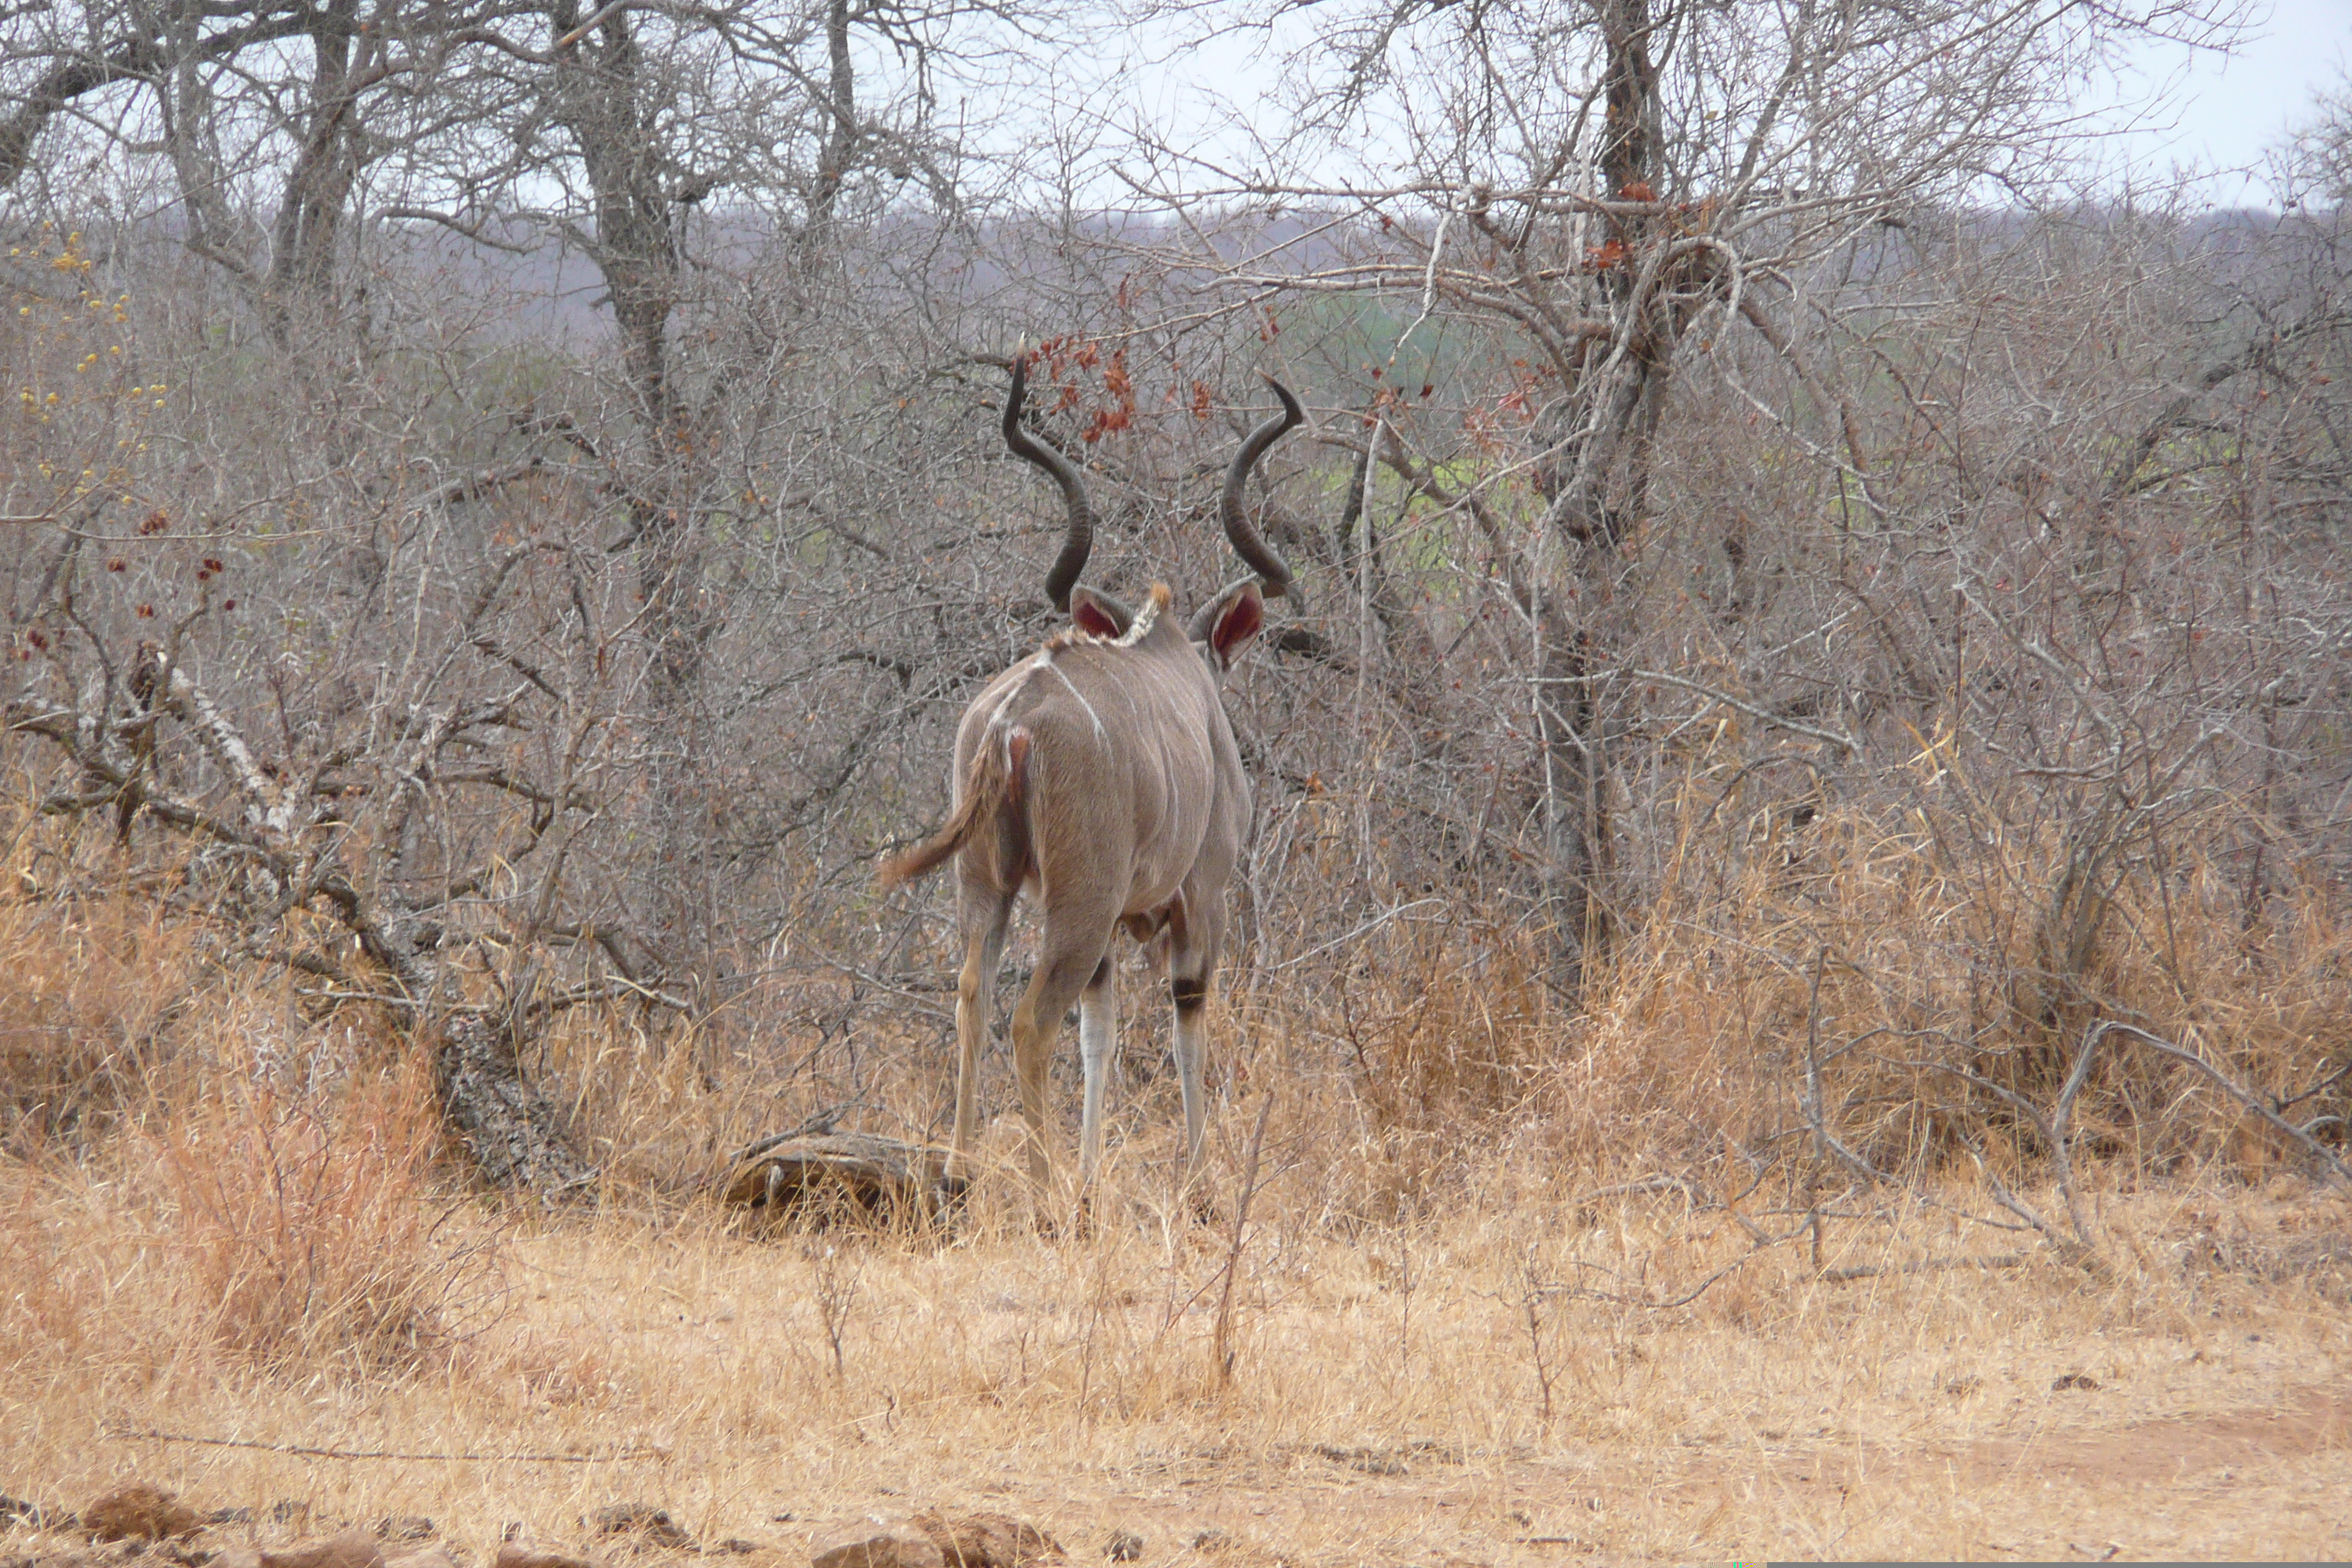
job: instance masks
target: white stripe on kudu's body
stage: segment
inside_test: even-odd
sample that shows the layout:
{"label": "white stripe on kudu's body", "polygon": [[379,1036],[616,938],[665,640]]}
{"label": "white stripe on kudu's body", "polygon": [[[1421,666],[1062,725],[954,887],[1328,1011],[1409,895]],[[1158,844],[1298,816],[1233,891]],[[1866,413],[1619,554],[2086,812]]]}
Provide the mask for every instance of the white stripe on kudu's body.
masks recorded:
{"label": "white stripe on kudu's body", "polygon": [[1002,426],[1008,446],[1061,485],[1071,521],[1046,588],[1057,608],[1072,609],[1075,623],[992,681],[968,707],[959,728],[953,768],[954,812],[939,834],[885,865],[886,883],[919,876],[954,858],[964,955],[958,993],[959,1067],[953,1144],[943,1177],[951,1194],[966,1183],[977,1125],[977,1071],[1006,929],[1015,900],[1025,891],[1041,908],[1043,930],[1039,960],[1013,1015],[1012,1036],[1033,1176],[1043,1191],[1048,1177],[1045,1129],[1046,1073],[1060,1020],[1077,1001],[1084,1077],[1080,1183],[1090,1183],[1099,1159],[1103,1098],[1118,1024],[1109,944],[1121,925],[1140,941],[1166,933],[1175,1047],[1186,1122],[1187,1177],[1198,1163],[1203,1138],[1203,1010],[1224,933],[1224,890],[1248,829],[1252,796],[1220,696],[1219,679],[1264,621],[1262,599],[1287,592],[1291,575],[1248,523],[1240,500],[1248,476],[1264,449],[1304,417],[1294,397],[1270,382],[1285,411],[1251,432],[1228,470],[1219,510],[1229,540],[1255,574],[1229,586],[1182,626],[1160,584],[1138,612],[1076,584],[1090,546],[1092,521],[1076,468],[1021,427],[1026,363],[1016,363]]}

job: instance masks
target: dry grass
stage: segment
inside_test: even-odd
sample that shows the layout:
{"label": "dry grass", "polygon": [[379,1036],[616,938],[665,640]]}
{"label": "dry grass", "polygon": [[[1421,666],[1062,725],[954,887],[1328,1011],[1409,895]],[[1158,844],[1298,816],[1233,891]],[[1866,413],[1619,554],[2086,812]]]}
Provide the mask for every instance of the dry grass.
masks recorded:
{"label": "dry grass", "polygon": [[[1210,1529],[1309,1562],[1515,1561],[1564,1549],[1627,1556],[2061,1554],[2069,1535],[2154,1553],[2340,1555],[2340,1510],[2269,1506],[2344,1480],[2352,1209],[2301,1192],[2111,1196],[2105,1212],[2120,1259],[2100,1277],[2052,1261],[1828,1283],[1795,1251],[1769,1252],[1682,1310],[1528,1293],[1528,1280],[1589,1279],[1666,1294],[1748,1253],[1740,1228],[1645,1200],[1566,1222],[1522,1202],[1345,1240],[1315,1232],[1288,1175],[1262,1194],[1267,1223],[1243,1252],[1234,1382],[1220,1391],[1210,1359],[1219,1237],[1133,1209],[1085,1242],[986,1230],[943,1247],[909,1238],[747,1238],[698,1214],[664,1224],[620,1214],[540,1224],[509,1238],[511,1310],[444,1364],[400,1376],[273,1376],[202,1356],[189,1332],[65,1346],[15,1363],[0,1385],[16,1487],[78,1502],[131,1473],[176,1488],[205,1507],[301,1501],[320,1519],[427,1513],[467,1547],[493,1543],[505,1522],[578,1537],[581,1517],[618,1500],[658,1503],[698,1534],[793,1545],[813,1522],[924,1507],[1000,1507],[1035,1520],[1091,1557],[1112,1529],[1139,1530],[1162,1561]],[[1893,1230],[1832,1234],[1831,1264],[1948,1253],[1972,1244],[1926,1215]],[[336,1459],[131,1438],[146,1429],[313,1447],[479,1456],[580,1454],[594,1461]],[[2317,1423],[2310,1436],[2183,1453],[2160,1436],[2238,1413],[2283,1411]],[[67,1205],[79,1257],[120,1268],[145,1237],[58,1192],[11,1194],[19,1214]],[[2171,1519],[2144,1512],[2162,1489]]]}
{"label": "dry grass", "polygon": [[[1011,1129],[991,1128],[993,1167],[954,1234],[740,1233],[691,1193],[730,1147],[842,1094],[838,1079],[785,1075],[758,1032],[652,1035],[641,1015],[576,1013],[542,1061],[609,1173],[599,1213],[506,1213],[447,1188],[425,1076],[383,1020],[303,997],[282,974],[208,957],[200,917],[162,921],[137,888],[0,903],[0,1027],[12,1115],[0,1161],[0,1490],[75,1505],[134,1475],[213,1508],[299,1504],[287,1528],[424,1512],[470,1550],[515,1523],[561,1538],[616,1500],[663,1506],[697,1533],[798,1550],[814,1524],[868,1513],[995,1507],[1036,1521],[1090,1559],[1121,1528],[1169,1562],[1214,1531],[1252,1554],[1330,1563],[1790,1555],[2343,1555],[2340,1511],[2315,1505],[2352,1481],[2352,1204],[2278,1172],[2282,1152],[2172,1068],[2117,1052],[2084,1102],[2089,1266],[2005,1223],[1979,1171],[2060,1215],[2033,1130],[1937,1062],[2044,1097],[2071,1045],[2048,1008],[1982,982],[1988,952],[2029,976],[2031,883],[1958,876],[1899,836],[1831,817],[1801,849],[1708,868],[1705,922],[1668,899],[1584,1017],[1562,1016],[1525,945],[1471,923],[1386,927],[1318,973],[1246,976],[1219,1013],[1224,1056],[1205,1226],[1171,1187],[1177,1119],[1165,1075],[1124,1084],[1095,1228],[1041,1237],[1010,1177]],[[2211,869],[2189,865],[2160,889],[2122,889],[2110,940],[2067,994],[2189,1039],[2254,1083],[2307,1083],[2352,1033],[2342,938],[2317,900],[2279,906],[2252,931]],[[916,1028],[859,1044],[846,1072],[869,1125],[920,1132],[944,1094],[943,1043]],[[1820,1157],[1805,1111],[1808,1058],[1821,1068],[1824,1125],[1900,1179],[1869,1185]],[[1231,1225],[1244,1143],[1269,1094],[1262,1182],[1237,1251]],[[1214,1321],[1232,1268],[1232,1376],[1218,1375]],[[196,1437],[419,1458],[338,1458],[181,1441]],[[1136,1051],[1165,1029],[1129,992]]]}
{"label": "dry grass", "polygon": [[343,1089],[331,1106],[249,1081],[223,1086],[157,1140],[152,1163],[162,1180],[163,1213],[184,1264],[193,1302],[215,1341],[265,1366],[311,1366],[350,1356],[362,1364],[405,1366],[429,1355],[450,1331],[449,1307],[474,1285],[470,1258],[434,1246],[436,1210],[425,1183],[439,1133],[429,1089],[413,1066]]}
{"label": "dry grass", "polygon": [[0,900],[0,961],[6,963],[9,983],[0,988],[0,1135],[17,1148],[104,1129],[142,1110],[146,1092],[170,1064],[173,1026],[186,996],[191,957],[187,931],[135,896],[67,902],[40,898],[37,880],[22,876],[37,896]]}

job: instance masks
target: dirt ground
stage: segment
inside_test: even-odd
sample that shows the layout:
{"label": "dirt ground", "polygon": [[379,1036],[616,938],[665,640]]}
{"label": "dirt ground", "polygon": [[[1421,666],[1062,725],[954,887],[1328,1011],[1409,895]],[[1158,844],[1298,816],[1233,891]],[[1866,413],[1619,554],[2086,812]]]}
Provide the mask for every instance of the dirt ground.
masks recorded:
{"label": "dirt ground", "polygon": [[[2192,1413],[2111,1426],[2081,1425],[2054,1414],[2016,1436],[1896,1448],[1761,1440],[1739,1452],[1696,1445],[1679,1456],[1632,1464],[1603,1450],[1476,1466],[1407,1452],[1307,1452],[1290,1464],[1231,1466],[1212,1459],[1076,1495],[1042,1477],[1023,1484],[975,1479],[968,1498],[1055,1530],[1074,1560],[1098,1560],[1113,1533],[1139,1536],[1147,1562],[1276,1562],[1290,1540],[1355,1542],[1318,1560],[1512,1564],[1570,1561],[1840,1558],[1858,1527],[1878,1540],[1919,1539],[1924,1526],[1955,1558],[2041,1560],[2352,1559],[2352,1383],[2299,1389],[2283,1407]],[[854,1513],[814,1522],[770,1519],[704,1550],[755,1568],[763,1561],[804,1563],[809,1544]],[[123,1547],[96,1554],[68,1532],[21,1532],[0,1561],[32,1568],[124,1559]],[[176,1556],[201,1562],[207,1541],[293,1539],[291,1530],[211,1528]],[[913,1499],[877,1486],[865,1516],[902,1516]],[[601,1554],[646,1565],[698,1558],[609,1545]],[[1779,1541],[1756,1541],[1751,1522],[1777,1519]],[[1680,1535],[1681,1551],[1657,1550]]]}
{"label": "dirt ground", "polygon": [[[1830,1282],[1792,1250],[1769,1254],[1676,1311],[1525,1289],[1533,1245],[1551,1279],[1581,1264],[1665,1294],[1740,1256],[1737,1236],[1643,1212],[1536,1242],[1495,1215],[1347,1241],[1276,1227],[1243,1260],[1224,1382],[1211,1362],[1223,1249],[1182,1226],[1056,1244],[1010,1233],[940,1249],[604,1219],[517,1231],[502,1242],[501,1310],[439,1363],[371,1377],[254,1373],[183,1344],[142,1360],[120,1348],[0,1382],[0,1492],[71,1508],[132,1477],[171,1489],[198,1510],[247,1510],[189,1543],[278,1542],[402,1515],[425,1516],[462,1568],[519,1535],[621,1560],[806,1563],[811,1542],[847,1521],[989,1509],[1039,1524],[1083,1563],[1132,1533],[1147,1563],[1484,1564],[1879,1557],[1993,1560],[2352,1559],[2351,1205],[2301,1190],[2118,1199],[2102,1215],[2116,1261],[2096,1275],[2054,1258]],[[667,1510],[698,1549],[660,1552],[595,1535],[595,1511],[624,1501]],[[19,1524],[0,1536],[0,1563],[45,1564],[89,1551],[78,1535]],[[1923,1228],[1841,1260],[1948,1255],[1959,1242]]]}

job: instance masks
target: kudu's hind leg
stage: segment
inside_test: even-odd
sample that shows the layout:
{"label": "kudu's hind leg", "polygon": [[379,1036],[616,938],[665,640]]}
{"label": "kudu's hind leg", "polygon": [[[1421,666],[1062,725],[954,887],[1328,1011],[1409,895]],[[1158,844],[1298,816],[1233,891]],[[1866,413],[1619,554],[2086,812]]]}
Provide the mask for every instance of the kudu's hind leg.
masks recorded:
{"label": "kudu's hind leg", "polygon": [[1173,1051],[1180,1080],[1186,1139],[1185,1181],[1189,1184],[1198,1169],[1204,1141],[1205,1121],[1205,1093],[1202,1076],[1206,1045],[1205,1007],[1210,978],[1207,973],[1187,975],[1171,964],[1171,992],[1175,1012]]}
{"label": "kudu's hind leg", "polygon": [[971,1179],[971,1149],[977,1134],[977,1094],[980,1060],[993,1008],[995,981],[1014,895],[965,885],[959,894],[959,921],[965,942],[965,958],[959,978],[956,1012],[959,1055],[953,1140],[941,1184],[950,1196],[960,1194]]}
{"label": "kudu's hind leg", "polygon": [[1108,922],[1098,928],[1089,921],[1083,938],[1074,938],[1068,925],[1048,915],[1036,969],[1013,1016],[1013,1042],[1024,1114],[1027,1123],[1031,1173],[1041,1201],[1048,1192],[1050,1177],[1045,1132],[1048,1077],[1055,1043],[1065,1016],[1097,971],[1108,944]]}

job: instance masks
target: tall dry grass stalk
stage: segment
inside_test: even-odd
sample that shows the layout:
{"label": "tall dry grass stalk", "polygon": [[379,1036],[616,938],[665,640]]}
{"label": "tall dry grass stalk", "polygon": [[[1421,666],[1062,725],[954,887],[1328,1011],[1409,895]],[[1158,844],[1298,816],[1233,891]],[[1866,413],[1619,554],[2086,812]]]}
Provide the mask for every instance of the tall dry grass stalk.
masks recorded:
{"label": "tall dry grass stalk", "polygon": [[39,896],[40,883],[29,870],[19,869],[19,894],[0,904],[0,1142],[21,1148],[98,1135],[145,1111],[147,1093],[169,1063],[196,962],[190,926],[132,889],[122,896],[53,899]]}
{"label": "tall dry grass stalk", "polygon": [[222,1083],[153,1139],[152,1161],[163,1205],[163,1221],[184,1271],[190,1311],[219,1343],[267,1368],[351,1363],[361,1370],[408,1367],[448,1348],[455,1311],[478,1284],[470,1258],[435,1239],[435,1226],[446,1214],[427,1184],[439,1131],[430,1086],[412,1065],[347,1085],[330,1101],[249,1079]]}

